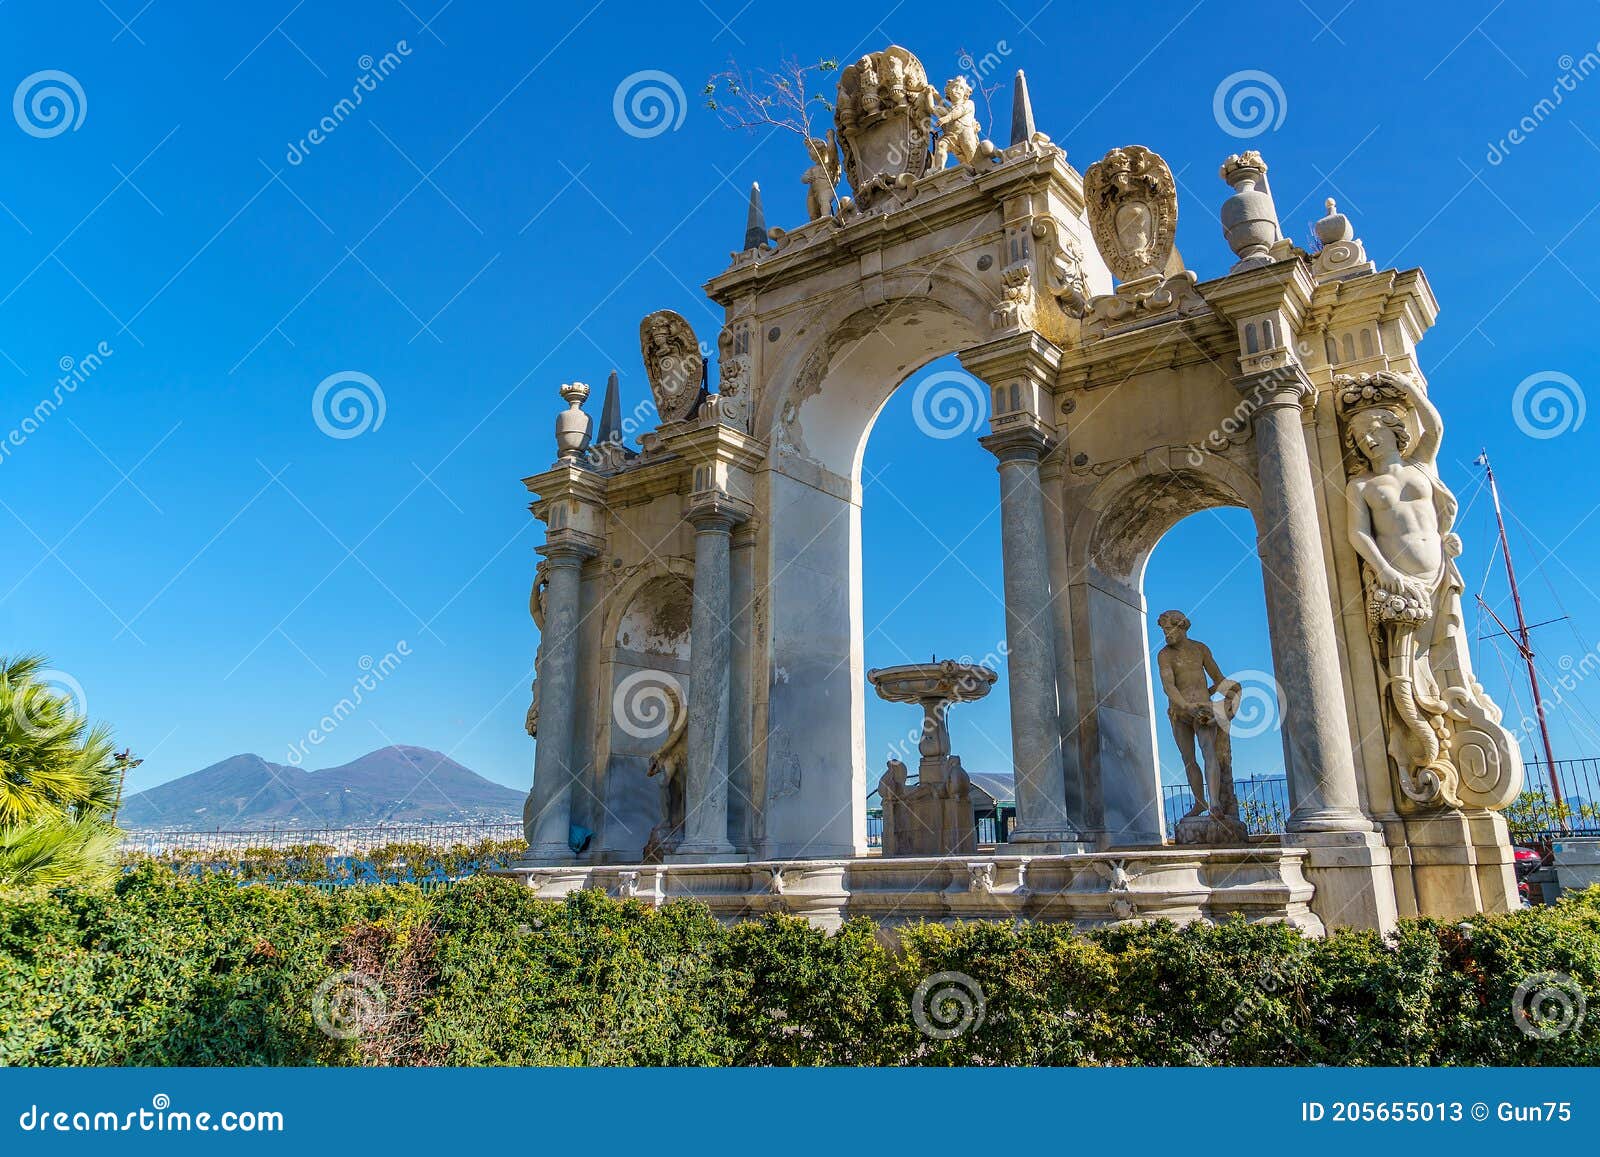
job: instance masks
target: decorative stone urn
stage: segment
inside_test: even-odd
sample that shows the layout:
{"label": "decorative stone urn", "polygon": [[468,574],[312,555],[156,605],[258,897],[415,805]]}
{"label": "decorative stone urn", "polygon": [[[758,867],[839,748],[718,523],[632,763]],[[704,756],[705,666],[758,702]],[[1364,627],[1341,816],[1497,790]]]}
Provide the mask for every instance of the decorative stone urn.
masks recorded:
{"label": "decorative stone urn", "polygon": [[935,659],[926,664],[912,664],[868,671],[868,678],[880,696],[888,701],[918,703],[924,710],[917,783],[908,786],[905,764],[892,759],[878,786],[883,809],[883,854],[887,856],[965,854],[976,849],[976,823],[970,794],[971,782],[958,757],[951,754],[946,714],[950,704],[979,700],[990,692],[999,675],[985,666]]}
{"label": "decorative stone urn", "polygon": [[590,394],[590,386],[581,382],[564,383],[560,388],[560,395],[570,408],[559,413],[556,419],[556,438],[559,457],[565,459],[577,458],[588,445],[590,437],[590,418],[581,408]]}
{"label": "decorative stone urn", "polygon": [[1234,194],[1223,202],[1218,215],[1228,244],[1239,259],[1231,271],[1237,272],[1269,264],[1271,247],[1281,240],[1282,236],[1274,202],[1265,182],[1267,167],[1259,152],[1253,150],[1230,156],[1221,167],[1220,175],[1234,190]]}

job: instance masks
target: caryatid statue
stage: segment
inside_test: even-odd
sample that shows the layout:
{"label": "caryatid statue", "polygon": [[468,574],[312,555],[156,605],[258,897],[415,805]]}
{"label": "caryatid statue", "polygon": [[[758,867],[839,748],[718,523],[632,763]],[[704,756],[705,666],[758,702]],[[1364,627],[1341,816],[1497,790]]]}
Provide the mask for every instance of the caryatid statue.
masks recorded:
{"label": "caryatid statue", "polygon": [[1229,726],[1237,709],[1241,693],[1240,684],[1224,676],[1208,646],[1187,636],[1191,621],[1181,611],[1167,610],[1157,618],[1167,642],[1157,656],[1161,682],[1168,699],[1168,716],[1194,799],[1193,806],[1177,825],[1176,840],[1180,843],[1211,843],[1244,842],[1248,831],[1241,821],[1233,783]]}
{"label": "caryatid statue", "polygon": [[1349,541],[1361,558],[1368,627],[1380,666],[1391,754],[1404,797],[1421,807],[1505,807],[1521,789],[1521,759],[1515,742],[1500,724],[1501,713],[1474,677],[1466,644],[1460,599],[1464,586],[1455,561],[1462,547],[1452,528],[1459,503],[1438,475],[1436,461],[1442,434],[1442,419],[1417,382],[1403,373],[1381,372],[1335,378],[1337,398],[1353,460],[1346,491]]}

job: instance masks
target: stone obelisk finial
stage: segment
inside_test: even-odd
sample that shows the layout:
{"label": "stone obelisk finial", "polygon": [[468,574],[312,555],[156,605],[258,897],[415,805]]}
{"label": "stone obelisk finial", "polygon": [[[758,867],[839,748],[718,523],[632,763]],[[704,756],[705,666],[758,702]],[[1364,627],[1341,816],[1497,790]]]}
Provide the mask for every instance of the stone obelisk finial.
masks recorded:
{"label": "stone obelisk finial", "polygon": [[765,248],[767,244],[767,232],[761,198],[759,183],[754,181],[751,186],[743,249]]}
{"label": "stone obelisk finial", "polygon": [[600,420],[598,440],[602,444],[610,442],[620,443],[622,439],[620,408],[619,379],[617,371],[612,370],[607,381]]}
{"label": "stone obelisk finial", "polygon": [[1025,76],[1023,70],[1017,70],[1014,81],[1012,119],[1010,145],[1026,143],[1036,134],[1035,122]]}

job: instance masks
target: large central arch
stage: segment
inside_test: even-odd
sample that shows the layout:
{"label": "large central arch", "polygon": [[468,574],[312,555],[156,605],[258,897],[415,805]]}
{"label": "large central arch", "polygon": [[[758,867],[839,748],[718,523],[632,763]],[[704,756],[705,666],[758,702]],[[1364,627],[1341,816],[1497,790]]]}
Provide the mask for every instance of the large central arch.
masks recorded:
{"label": "large central arch", "polygon": [[878,306],[847,299],[819,317],[808,340],[798,346],[776,380],[787,382],[755,415],[773,448],[756,483],[770,513],[758,553],[756,580],[768,599],[766,647],[773,679],[756,693],[754,725],[766,742],[757,759],[766,814],[757,836],[762,855],[862,855],[866,849],[865,659],[862,599],[861,462],[872,425],[894,391],[923,365],[974,344],[981,334],[971,315],[984,306],[975,288],[939,272],[900,278]]}

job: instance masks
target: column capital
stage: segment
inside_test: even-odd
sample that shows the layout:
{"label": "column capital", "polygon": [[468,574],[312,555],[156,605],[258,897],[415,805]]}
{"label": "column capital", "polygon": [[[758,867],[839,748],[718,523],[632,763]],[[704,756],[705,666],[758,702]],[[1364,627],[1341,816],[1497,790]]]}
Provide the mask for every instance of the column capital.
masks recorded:
{"label": "column capital", "polygon": [[961,352],[958,356],[965,369],[991,386],[1000,385],[1023,376],[1047,387],[1053,387],[1056,372],[1063,355],[1060,348],[1036,332],[1027,330],[990,340]]}
{"label": "column capital", "polygon": [[692,493],[685,517],[698,530],[714,530],[731,531],[732,527],[747,520],[751,513],[750,506],[719,490],[710,490]]}
{"label": "column capital", "polygon": [[598,555],[603,547],[603,542],[581,532],[569,529],[549,531],[545,543],[536,548],[536,552],[547,559],[554,565],[580,565],[584,560]]}
{"label": "column capital", "polygon": [[1001,463],[1020,460],[1040,461],[1056,444],[1056,440],[1042,428],[1029,424],[1017,424],[979,438],[979,443],[995,455]]}
{"label": "column capital", "polygon": [[1252,419],[1266,411],[1279,408],[1290,408],[1300,411],[1316,394],[1316,389],[1298,362],[1292,360],[1282,365],[1255,373],[1241,375],[1231,380],[1245,400],[1245,405]]}

